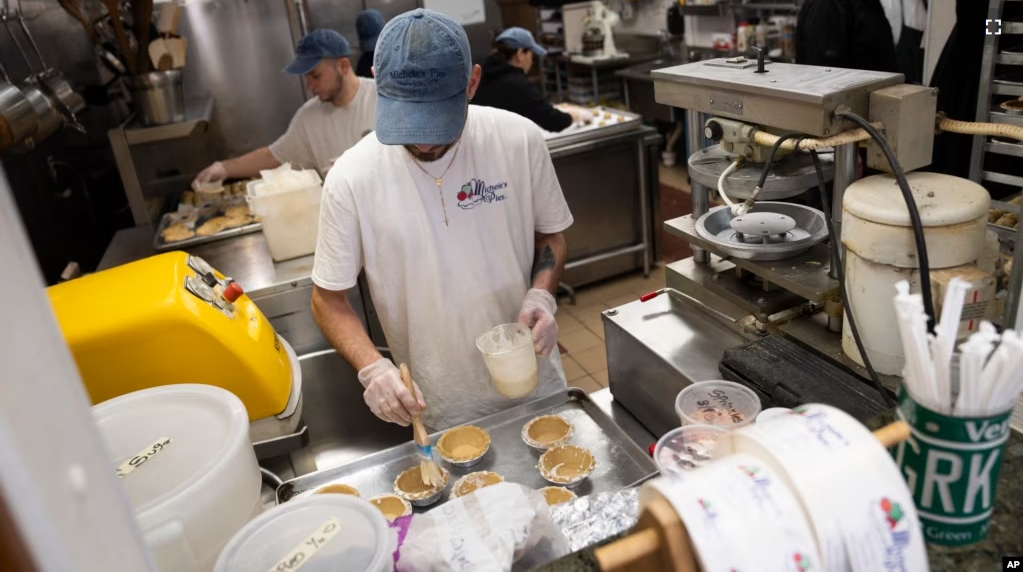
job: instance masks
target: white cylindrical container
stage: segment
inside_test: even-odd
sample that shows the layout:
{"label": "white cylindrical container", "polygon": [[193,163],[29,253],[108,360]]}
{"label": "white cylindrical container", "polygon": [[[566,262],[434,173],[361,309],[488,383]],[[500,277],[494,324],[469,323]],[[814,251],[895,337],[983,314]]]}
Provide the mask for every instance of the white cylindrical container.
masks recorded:
{"label": "white cylindrical container", "polygon": [[148,389],[124,395],[94,406],[93,413],[134,510],[140,528],[161,572],[211,572],[220,552],[235,533],[262,510],[260,470],[249,437],[248,414],[242,402],[233,394],[221,388],[206,385],[182,384]]}
{"label": "white cylindrical container", "polygon": [[383,514],[369,502],[346,495],[314,495],[277,506],[256,518],[239,532],[225,548],[216,564],[215,572],[260,572],[282,570],[295,570],[300,565],[303,572],[329,572],[342,571],[387,572],[393,569],[393,554],[397,547],[397,535],[389,534],[388,524]]}
{"label": "white cylindrical container", "polygon": [[318,233],[318,224],[322,192],[322,185],[318,174],[310,169],[298,173],[307,179],[306,184],[285,190],[277,189],[262,180],[253,181],[247,184],[247,200],[252,213],[261,217],[262,230],[272,257],[274,261],[287,260],[311,254],[315,251]]}
{"label": "white cylindrical container", "polygon": [[[859,333],[873,367],[878,373],[896,375],[901,373],[904,360],[892,301],[897,281],[908,280],[913,291],[920,292],[919,263],[909,214],[895,178],[890,175],[875,175],[857,181],[847,189],[843,198],[842,241],[845,248],[844,269],[847,293]],[[906,174],[925,231],[925,240],[931,271],[973,263],[980,256],[983,247],[990,199],[987,190],[968,180],[943,174],[914,172]],[[842,341],[844,354],[858,364],[863,364],[850,330],[848,320],[844,320]]]}

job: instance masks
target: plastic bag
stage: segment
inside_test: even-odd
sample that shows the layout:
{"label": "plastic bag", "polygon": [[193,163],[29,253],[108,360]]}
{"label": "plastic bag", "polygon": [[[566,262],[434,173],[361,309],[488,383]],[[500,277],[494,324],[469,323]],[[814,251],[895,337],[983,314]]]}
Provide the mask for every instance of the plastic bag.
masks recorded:
{"label": "plastic bag", "polygon": [[259,171],[264,183],[258,186],[257,196],[262,196],[290,191],[319,186],[321,182],[319,175],[315,170],[293,170],[290,163],[284,163],[279,168]]}
{"label": "plastic bag", "polygon": [[569,548],[565,537],[551,519],[544,494],[513,483],[501,483],[450,501],[426,513],[413,516],[401,546],[395,569],[399,572],[489,572],[530,570],[568,554]]}

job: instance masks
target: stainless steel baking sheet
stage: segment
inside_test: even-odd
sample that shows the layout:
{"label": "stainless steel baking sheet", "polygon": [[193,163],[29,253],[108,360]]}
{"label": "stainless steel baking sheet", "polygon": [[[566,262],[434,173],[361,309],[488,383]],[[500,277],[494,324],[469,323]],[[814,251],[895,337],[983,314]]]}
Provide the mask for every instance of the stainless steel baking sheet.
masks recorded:
{"label": "stainless steel baking sheet", "polygon": [[[597,460],[595,471],[573,491],[580,497],[594,493],[614,491],[631,485],[658,471],[649,454],[640,448],[580,389],[571,388],[565,393],[558,393],[470,423],[489,431],[491,439],[491,447],[480,463],[470,468],[460,469],[440,461],[452,474],[451,483],[463,475],[476,471],[494,471],[508,480],[537,490],[550,484],[541,477],[536,467],[540,453],[528,447],[520,438],[522,425],[538,415],[559,414],[574,424],[575,431],[571,443],[589,449]],[[333,483],[344,483],[357,489],[362,498],[393,492],[393,482],[397,475],[418,462],[416,447],[411,440],[406,443],[362,458],[347,464],[305,475],[283,483],[277,490],[278,503],[309,495],[321,487]],[[426,511],[448,500],[450,485],[439,502],[429,507],[413,509],[417,512]],[[430,436],[434,445],[442,433],[436,433]]]}

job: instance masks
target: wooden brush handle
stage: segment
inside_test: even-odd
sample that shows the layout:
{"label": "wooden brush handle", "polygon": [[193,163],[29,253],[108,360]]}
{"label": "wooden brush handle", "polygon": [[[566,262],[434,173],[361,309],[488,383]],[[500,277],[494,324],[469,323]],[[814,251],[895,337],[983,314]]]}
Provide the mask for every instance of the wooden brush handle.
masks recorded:
{"label": "wooden brush handle", "polygon": [[895,421],[873,432],[874,437],[886,448],[889,448],[908,439],[911,433],[910,427],[905,421]]}
{"label": "wooden brush handle", "polygon": [[[425,446],[430,444],[429,437],[424,427],[419,413],[411,412],[412,416],[412,423],[414,434],[414,440],[418,445]],[[416,400],[416,391],[408,367],[403,362],[400,366],[400,371],[402,380],[413,399]]]}

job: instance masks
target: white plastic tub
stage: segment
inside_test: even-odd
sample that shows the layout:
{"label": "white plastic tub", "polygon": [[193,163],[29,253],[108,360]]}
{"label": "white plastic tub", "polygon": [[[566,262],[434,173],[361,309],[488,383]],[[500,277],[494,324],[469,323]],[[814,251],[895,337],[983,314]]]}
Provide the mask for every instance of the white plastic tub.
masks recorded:
{"label": "white plastic tub", "polygon": [[247,199],[251,213],[261,217],[262,229],[267,241],[268,247],[274,261],[286,260],[312,254],[315,250],[317,240],[319,215],[322,192],[322,185],[319,175],[314,171],[301,171],[301,176],[307,180],[303,186],[289,190],[277,191],[263,179],[247,183]]}
{"label": "white plastic tub", "polygon": [[260,470],[249,438],[249,422],[245,407],[235,395],[223,389],[206,385],[183,384],[157,387],[124,395],[93,407],[93,413],[111,456],[112,470],[119,467],[120,479],[133,506],[139,526],[161,572],[211,572],[220,552],[234,534],[262,510]]}
{"label": "white plastic tub", "polygon": [[264,572],[270,570],[295,570],[294,564],[301,562],[301,572],[387,572],[393,569],[393,554],[397,547],[397,536],[389,533],[387,521],[381,512],[368,502],[348,495],[314,495],[274,507],[252,521],[233,538],[224,550],[216,564],[215,572]]}

